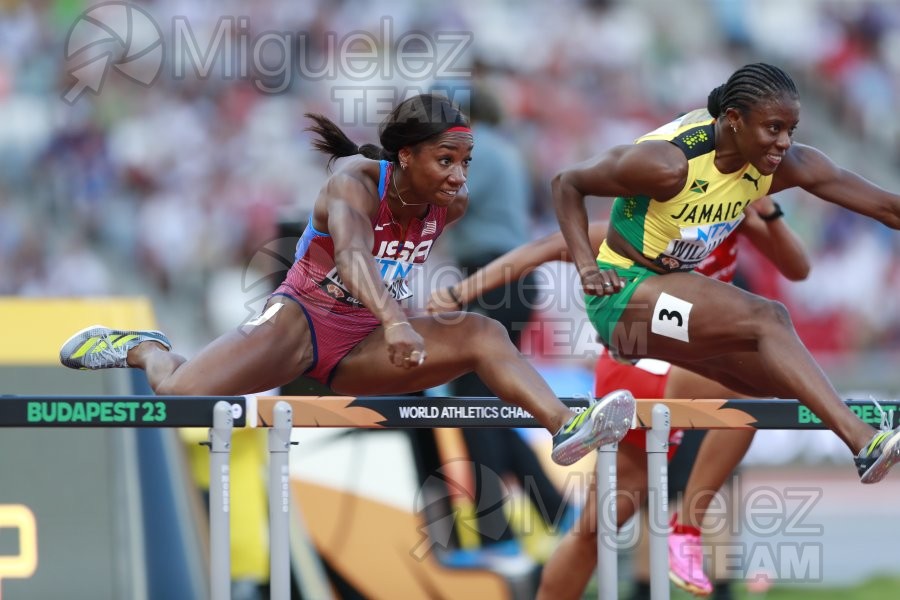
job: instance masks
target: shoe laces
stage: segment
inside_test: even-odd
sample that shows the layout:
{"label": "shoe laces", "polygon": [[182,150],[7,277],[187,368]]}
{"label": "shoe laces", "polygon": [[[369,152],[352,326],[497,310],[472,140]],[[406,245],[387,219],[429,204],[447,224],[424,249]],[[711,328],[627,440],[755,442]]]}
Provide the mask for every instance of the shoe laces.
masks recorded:
{"label": "shoe laces", "polygon": [[573,400],[580,400],[587,401],[588,405],[587,410],[591,410],[589,409],[600,401],[590,392],[586,392],[584,393],[577,393],[573,395]]}
{"label": "shoe laces", "polygon": [[102,366],[111,362],[116,363],[121,361],[124,347],[120,348],[114,348],[112,340],[108,332],[98,335],[99,341],[96,345],[104,344],[103,348],[99,350],[93,350],[87,353],[84,358],[84,362],[90,367],[95,367]]}
{"label": "shoe laces", "polygon": [[561,427],[560,432],[562,432],[569,428],[573,422],[578,424],[580,427],[580,422],[584,420],[589,414],[594,405],[598,403],[597,399],[593,397],[591,393],[581,394],[576,393],[572,396],[574,400],[578,400],[587,401],[588,405],[585,410],[573,416]]}
{"label": "shoe laces", "polygon": [[878,410],[880,414],[880,420],[879,431],[890,431],[893,429],[894,417],[894,409],[892,409],[885,411],[875,397],[870,395],[869,398]]}

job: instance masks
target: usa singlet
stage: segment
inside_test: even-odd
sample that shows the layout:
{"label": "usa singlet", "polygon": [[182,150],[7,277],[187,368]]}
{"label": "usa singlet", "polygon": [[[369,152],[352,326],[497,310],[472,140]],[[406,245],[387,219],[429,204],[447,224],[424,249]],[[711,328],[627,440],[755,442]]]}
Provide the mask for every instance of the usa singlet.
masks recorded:
{"label": "usa singlet", "polygon": [[[374,314],[353,296],[342,280],[335,265],[333,240],[329,234],[316,230],[310,221],[296,246],[295,260],[284,281],[273,295],[289,297],[300,305],[309,323],[314,353],[313,363],[304,375],[329,385],[339,362],[380,324]],[[405,232],[395,220],[387,203],[387,186],[394,166],[388,161],[381,161],[378,187],[379,205],[372,223],[374,238],[372,253],[384,283],[392,297],[399,301],[411,297],[409,278],[427,258],[434,242],[441,233],[446,223],[447,208],[431,205],[423,218],[411,220]]]}
{"label": "usa singlet", "polygon": [[[636,144],[651,140],[663,140],[671,142],[683,151],[688,161],[688,174],[684,188],[674,198],[661,202],[646,196],[620,197],[615,199],[609,225],[655,265],[665,272],[694,270],[711,254],[720,243],[732,234],[744,218],[744,208],[767,193],[773,176],[761,174],[750,164],[733,173],[723,174],[715,167],[715,120],[704,108],[691,112],[638,139]],[[604,240],[597,260],[627,268],[632,262],[613,251]]]}
{"label": "usa singlet", "polygon": [[[435,241],[442,231],[446,222],[446,207],[430,206],[426,215],[421,219],[412,219],[404,233],[394,219],[386,200],[388,182],[392,174],[393,166],[389,161],[381,161],[379,184],[380,201],[377,213],[372,223],[374,235],[372,252],[385,285],[392,296],[399,301],[410,298],[409,278],[426,260]],[[330,235],[317,231],[310,221],[298,242],[295,255],[295,262],[285,279],[303,298],[304,302],[313,304],[332,313],[342,314],[361,311],[369,312],[347,289],[338,272],[334,260],[334,244]]]}

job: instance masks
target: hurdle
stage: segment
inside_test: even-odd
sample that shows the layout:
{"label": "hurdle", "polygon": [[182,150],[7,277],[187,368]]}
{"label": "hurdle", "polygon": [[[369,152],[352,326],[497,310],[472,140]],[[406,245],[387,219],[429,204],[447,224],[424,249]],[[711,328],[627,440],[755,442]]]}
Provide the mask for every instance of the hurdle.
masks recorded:
{"label": "hurdle", "polygon": [[[268,427],[269,470],[270,584],[272,600],[286,600],[290,597],[289,470],[290,431],[295,427],[395,429],[416,428],[541,428],[540,424],[525,410],[495,398],[385,396],[359,397],[323,396],[238,396],[234,397],[120,396],[87,397],[71,396],[0,396],[0,427],[161,427],[165,428],[208,427],[210,459],[210,589],[213,600],[230,600],[229,454],[234,427]],[[657,522],[668,523],[666,454],[670,429],[825,429],[818,417],[795,400],[707,399],[639,399],[634,427],[649,430],[647,443],[650,513]],[[598,487],[598,597],[603,600],[617,598],[615,486],[615,444],[599,448],[597,465]],[[667,541],[665,535],[651,536],[651,594],[656,600],[669,598]],[[850,400],[845,404],[864,421],[877,426],[884,420],[897,427],[898,404],[884,403],[880,413],[870,400]],[[588,409],[588,399],[562,398],[564,404],[577,411]]]}
{"label": "hurdle", "polygon": [[[399,396],[347,397],[325,396],[283,397],[247,397],[248,426],[268,427],[277,420],[276,407],[285,412],[289,406],[293,415],[292,427],[381,428],[492,428],[505,427],[538,428],[543,427],[526,411],[495,398],[425,397]],[[796,400],[768,399],[642,399],[637,401],[635,428],[648,430],[646,448],[648,459],[648,510],[654,522],[668,525],[668,441],[671,428],[694,429],[820,430],[826,428],[819,418]],[[598,490],[597,548],[598,552],[598,599],[613,600],[618,597],[616,503],[616,443],[598,449],[596,470]],[[650,536],[651,597],[657,600],[667,600],[670,596],[667,534]],[[871,400],[845,400],[849,408],[864,421],[878,427],[886,416],[892,427],[898,426],[898,404],[883,403],[884,417]],[[563,404],[576,411],[587,410],[589,400],[562,397]],[[270,494],[281,492],[270,488]]]}
{"label": "hurdle", "polygon": [[229,493],[230,481],[229,464],[232,428],[246,426],[245,401],[244,397],[154,396],[111,396],[93,397],[71,396],[26,396],[4,395],[0,397],[0,427],[85,428],[99,427],[114,428],[173,428],[194,427],[209,428],[208,440],[202,443],[210,450],[210,488],[209,505],[210,561],[209,585],[212,599],[230,599],[230,551]]}

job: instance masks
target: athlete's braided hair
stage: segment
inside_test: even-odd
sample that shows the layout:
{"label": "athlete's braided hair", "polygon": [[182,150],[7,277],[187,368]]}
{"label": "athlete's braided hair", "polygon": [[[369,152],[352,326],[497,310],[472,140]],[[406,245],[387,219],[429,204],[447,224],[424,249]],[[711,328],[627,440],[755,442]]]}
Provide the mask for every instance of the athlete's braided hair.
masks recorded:
{"label": "athlete's braided hair", "polygon": [[717,118],[723,115],[728,108],[734,108],[744,114],[762,99],[775,97],[784,94],[789,94],[795,98],[800,97],[797,88],[791,77],[783,70],[775,66],[764,63],[755,63],[743,66],[732,74],[726,83],[716,88],[709,94],[707,109],[712,116]]}

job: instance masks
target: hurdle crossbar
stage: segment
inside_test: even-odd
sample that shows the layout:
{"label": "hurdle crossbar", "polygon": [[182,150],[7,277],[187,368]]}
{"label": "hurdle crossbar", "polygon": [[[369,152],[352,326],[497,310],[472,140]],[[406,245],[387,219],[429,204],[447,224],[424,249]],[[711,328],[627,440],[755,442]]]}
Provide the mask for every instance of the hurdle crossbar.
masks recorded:
{"label": "hurdle crossbar", "polygon": [[[273,421],[273,407],[281,400],[293,407],[293,427],[406,428],[493,428],[501,427],[536,428],[541,426],[527,411],[495,398],[385,396],[357,397],[327,396],[248,397],[248,426],[268,427]],[[796,400],[770,399],[639,399],[635,428],[650,429],[652,425],[652,410],[655,405],[662,404],[669,408],[671,427],[685,429],[821,429],[828,428],[810,410]],[[881,424],[881,413],[871,400],[850,399],[845,402],[862,420],[875,426]],[[897,426],[900,415],[900,403],[884,403],[880,406],[891,417],[892,427]],[[576,410],[583,410],[589,405],[586,399],[562,398],[563,403]]]}
{"label": "hurdle crossbar", "polygon": [[[209,445],[211,454],[210,521],[212,547],[210,581],[213,600],[229,600],[228,505],[230,434],[233,427],[264,427],[272,429],[269,445],[274,471],[270,474],[269,491],[273,534],[271,582],[274,600],[285,599],[289,589],[288,549],[286,522],[289,433],[292,427],[373,428],[536,428],[542,426],[525,410],[495,398],[481,397],[390,396],[86,396],[30,396],[0,395],[0,427],[206,427],[210,429]],[[649,430],[661,442],[647,445],[650,481],[662,504],[653,508],[667,518],[665,452],[669,428],[692,429],[777,429],[804,430],[827,429],[820,419],[796,400],[780,399],[638,399],[635,428]],[[886,402],[879,407],[871,400],[849,399],[844,402],[862,420],[877,427],[888,420],[892,428],[898,426],[900,404]],[[667,559],[664,540],[652,540],[651,585],[655,598],[668,598]],[[615,494],[615,445],[601,449],[598,470],[599,482],[608,482]],[[598,531],[598,551],[608,564],[616,565],[609,544],[599,542],[615,538],[615,530]],[[588,408],[588,399],[561,398],[564,404],[577,411]],[[608,583],[599,589],[601,599],[615,598],[615,587]],[[598,521],[615,524],[615,503],[606,502],[610,514]]]}
{"label": "hurdle crossbar", "polygon": [[221,396],[37,396],[2,395],[0,399],[0,427],[79,427],[154,428],[211,427],[214,421],[214,410],[217,402],[224,401],[231,405],[234,427],[246,427],[245,397]]}
{"label": "hurdle crossbar", "polygon": [[[489,428],[506,427],[537,428],[541,425],[525,410],[495,398],[411,396],[175,396],[28,396],[0,395],[0,427],[209,427],[213,421],[213,410],[217,402],[226,400],[231,406],[235,427],[272,427],[275,404],[283,400],[292,408],[293,427],[406,428]],[[639,399],[635,428],[651,428],[653,405],[662,404],[670,409],[672,427],[684,429],[826,429],[824,425],[811,411],[796,400],[768,399]],[[849,399],[844,402],[864,421],[876,426],[881,423],[881,413],[871,400]],[[897,426],[900,419],[900,403],[882,403],[881,408],[890,415],[892,426]],[[587,399],[562,398],[564,403],[577,411],[588,407]]]}

